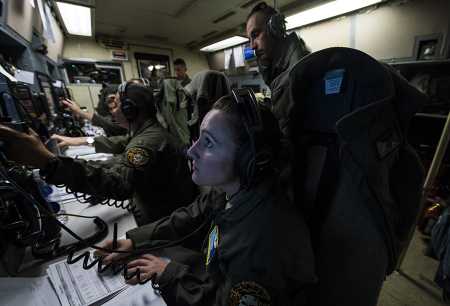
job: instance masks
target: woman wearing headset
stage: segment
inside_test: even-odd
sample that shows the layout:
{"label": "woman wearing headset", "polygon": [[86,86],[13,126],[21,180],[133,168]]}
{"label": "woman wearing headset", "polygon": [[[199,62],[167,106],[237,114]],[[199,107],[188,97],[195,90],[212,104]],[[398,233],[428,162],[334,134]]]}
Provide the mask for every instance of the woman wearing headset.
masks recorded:
{"label": "woman wearing headset", "polygon": [[[187,152],[192,161],[192,179],[197,185],[214,187],[210,193],[199,196],[192,205],[177,210],[169,216],[157,222],[129,231],[126,239],[117,241],[118,250],[139,250],[178,240],[204,226],[206,236],[202,244],[183,244],[191,249],[168,248],[157,254],[145,254],[127,264],[130,272],[141,270],[140,279],[154,278],[154,285],[158,286],[163,298],[168,305],[305,305],[306,288],[315,282],[314,260],[307,229],[302,218],[286,199],[279,187],[276,172],[271,162],[276,156],[280,134],[276,120],[270,112],[257,106],[252,93],[240,91],[219,99],[205,117],[200,128],[200,137]],[[113,253],[106,256],[105,262],[118,260],[123,256]],[[128,281],[132,284],[139,283],[136,277]],[[109,241],[103,247],[110,248],[113,242]]]}

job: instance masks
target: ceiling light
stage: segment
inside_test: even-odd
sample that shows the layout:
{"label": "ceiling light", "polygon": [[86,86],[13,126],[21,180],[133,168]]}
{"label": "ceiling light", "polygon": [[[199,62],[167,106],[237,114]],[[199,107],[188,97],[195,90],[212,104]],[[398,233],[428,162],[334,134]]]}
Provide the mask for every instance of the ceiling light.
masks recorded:
{"label": "ceiling light", "polygon": [[155,66],[151,65],[147,67],[149,69],[147,70],[153,71],[154,67]]}
{"label": "ceiling light", "polygon": [[286,18],[286,27],[289,31],[289,29],[297,28],[303,26],[351,12],[357,10],[385,1],[386,0],[336,0],[331,2],[312,8],[290,16]]}
{"label": "ceiling light", "polygon": [[212,52],[220,50],[237,45],[244,43],[248,41],[248,38],[247,38],[240,36],[234,36],[207,46],[200,49],[200,51],[208,52]]}
{"label": "ceiling light", "polygon": [[72,4],[61,2],[56,2],[65,26],[69,34],[75,35],[86,36],[92,36],[92,32],[91,9],[87,7]]}

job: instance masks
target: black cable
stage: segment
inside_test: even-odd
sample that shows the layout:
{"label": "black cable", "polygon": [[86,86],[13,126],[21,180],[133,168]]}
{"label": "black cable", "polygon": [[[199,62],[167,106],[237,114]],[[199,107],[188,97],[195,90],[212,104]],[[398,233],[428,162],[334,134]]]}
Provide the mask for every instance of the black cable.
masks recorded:
{"label": "black cable", "polygon": [[[128,268],[126,263],[122,263],[118,264],[114,262],[111,262],[105,265],[103,255],[92,260],[91,259],[91,253],[87,251],[75,257],[74,256],[76,251],[70,251],[67,260],[68,265],[83,260],[83,264],[82,265],[83,269],[87,270],[97,265],[97,271],[101,273],[111,268],[114,274],[117,274],[123,271],[125,280],[129,280],[135,277],[137,278],[139,284],[144,284],[151,280],[152,282],[152,287],[156,292],[160,291],[158,286],[154,281],[157,275],[153,273],[149,278],[142,280],[140,276],[140,269],[137,269],[134,273],[129,273]],[[188,239],[200,231],[211,220],[206,219],[197,229],[184,237],[178,240],[158,246],[150,248],[132,251],[120,251],[114,249],[114,246],[117,242],[116,232],[113,242],[113,250],[106,250],[110,253],[127,253],[130,255],[126,258],[121,259],[124,260],[132,256],[138,256],[147,253],[151,251],[169,247],[181,244],[184,241]],[[158,222],[158,224],[164,222],[165,218]]]}
{"label": "black cable", "polygon": [[104,198],[97,198],[94,196],[83,193],[73,191],[67,186],[63,184],[62,185],[58,185],[56,186],[60,188],[65,187],[65,191],[69,194],[73,194],[77,201],[78,201],[84,204],[88,203],[93,204],[108,205],[106,206],[113,207],[123,209],[133,213],[136,209],[136,208],[131,199],[127,205],[125,205],[125,200],[119,200]]}
{"label": "black cable", "polygon": [[117,232],[118,228],[117,223],[114,223],[113,241],[112,249],[117,249]]}
{"label": "black cable", "polygon": [[[100,273],[111,267],[114,273],[119,272],[123,270],[125,279],[128,280],[137,277],[139,283],[142,284],[155,279],[156,275],[155,273],[149,278],[142,281],[140,278],[140,270],[138,269],[132,274],[128,274],[128,269],[126,264],[118,265],[112,262],[103,266],[103,261],[104,257],[98,257],[89,263],[90,257],[90,252],[88,251],[74,258],[75,253],[79,248],[81,246],[86,247],[90,247],[96,250],[108,253],[128,254],[130,256],[137,256],[157,250],[178,245],[195,235],[207,224],[211,221],[210,218],[206,218],[204,222],[195,230],[187,235],[177,240],[157,246],[138,250],[127,251],[107,249],[89,243],[74,232],[68,227],[56,218],[54,214],[50,209],[43,205],[21,187],[13,180],[9,178],[7,174],[0,170],[0,175],[11,184],[14,189],[25,197],[30,202],[43,209],[46,214],[54,219],[59,225],[63,229],[78,241],[77,245],[71,247],[67,249],[68,255],[67,261],[70,265],[83,259],[83,268],[87,270],[97,264]],[[96,223],[103,222],[100,218],[95,217],[94,222]],[[168,219],[166,218],[160,220],[156,225],[157,226]]]}
{"label": "black cable", "polygon": [[[4,179],[9,182],[14,189],[18,192],[23,195],[25,199],[44,210],[45,213],[50,216],[53,216],[53,212],[50,209],[43,205],[38,201],[30,194],[17,184],[15,181],[8,177],[8,175],[4,173],[0,169],[0,173],[3,178]],[[55,218],[59,225],[71,235],[75,238],[81,242],[84,240],[61,222]]]}
{"label": "black cable", "polygon": [[45,216],[41,216],[40,218],[51,218],[61,216],[69,216],[82,218],[91,219],[99,218],[96,216],[86,216],[75,214],[65,213],[62,213],[58,214],[54,214],[50,216],[49,215]]}

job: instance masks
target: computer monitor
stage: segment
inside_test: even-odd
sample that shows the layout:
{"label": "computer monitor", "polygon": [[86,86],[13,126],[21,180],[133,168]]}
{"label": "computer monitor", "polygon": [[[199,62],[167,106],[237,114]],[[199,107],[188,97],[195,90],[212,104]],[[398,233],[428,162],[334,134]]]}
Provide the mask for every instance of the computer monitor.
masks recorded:
{"label": "computer monitor", "polygon": [[255,51],[249,46],[245,46],[244,51],[244,58],[247,62],[248,61],[252,60],[256,58]]}
{"label": "computer monitor", "polygon": [[29,86],[23,83],[16,83],[14,87],[13,86],[13,91],[15,96],[18,100],[21,106],[25,112],[33,118],[37,118],[42,114],[43,110],[39,109],[33,99],[33,97],[30,89]]}
{"label": "computer monitor", "polygon": [[46,75],[38,72],[36,72],[39,85],[41,90],[44,94],[47,100],[48,111],[51,118],[53,118],[57,116],[58,109],[58,105],[56,100],[55,98],[54,91],[52,83],[52,81],[49,76]]}
{"label": "computer monitor", "polygon": [[18,103],[16,98],[11,90],[11,83],[4,75],[0,74],[0,123],[4,124],[13,128],[17,130],[24,131],[26,130],[26,123],[22,113],[18,107]]}
{"label": "computer monitor", "polygon": [[58,100],[61,99],[67,99],[71,100],[72,99],[71,94],[64,81],[62,80],[55,80],[53,83],[54,94]]}

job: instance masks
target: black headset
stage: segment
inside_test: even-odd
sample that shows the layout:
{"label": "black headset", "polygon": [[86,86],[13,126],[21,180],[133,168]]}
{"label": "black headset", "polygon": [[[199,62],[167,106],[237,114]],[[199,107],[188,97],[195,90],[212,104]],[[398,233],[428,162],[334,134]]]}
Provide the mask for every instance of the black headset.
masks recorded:
{"label": "black headset", "polygon": [[253,91],[245,88],[246,89],[232,89],[232,99],[236,104],[242,119],[242,122],[248,134],[248,141],[240,146],[236,154],[235,171],[239,174],[242,188],[248,188],[252,185],[262,172],[268,168],[273,159],[273,153],[264,140],[264,129],[261,114]]}
{"label": "black headset", "polygon": [[141,78],[142,84],[146,87],[150,87],[150,81],[146,78]]}
{"label": "black headset", "polygon": [[132,99],[127,96],[127,91],[128,87],[131,82],[125,82],[120,85],[119,84],[118,90],[120,98],[120,107],[123,114],[126,119],[130,122],[136,119],[138,112],[139,109],[136,102]]}
{"label": "black headset", "polygon": [[252,13],[257,13],[255,12],[263,11],[269,8],[273,9],[276,13],[272,14],[269,18],[266,23],[266,30],[269,35],[274,39],[277,40],[282,39],[286,37],[286,31],[285,16],[277,11],[276,9],[269,6],[264,2],[262,2],[253,8]]}
{"label": "black headset", "polygon": [[[145,87],[150,87],[150,81],[146,78],[134,78],[127,82],[131,83],[140,84],[144,86]],[[141,83],[136,83],[136,82],[140,82]]]}

